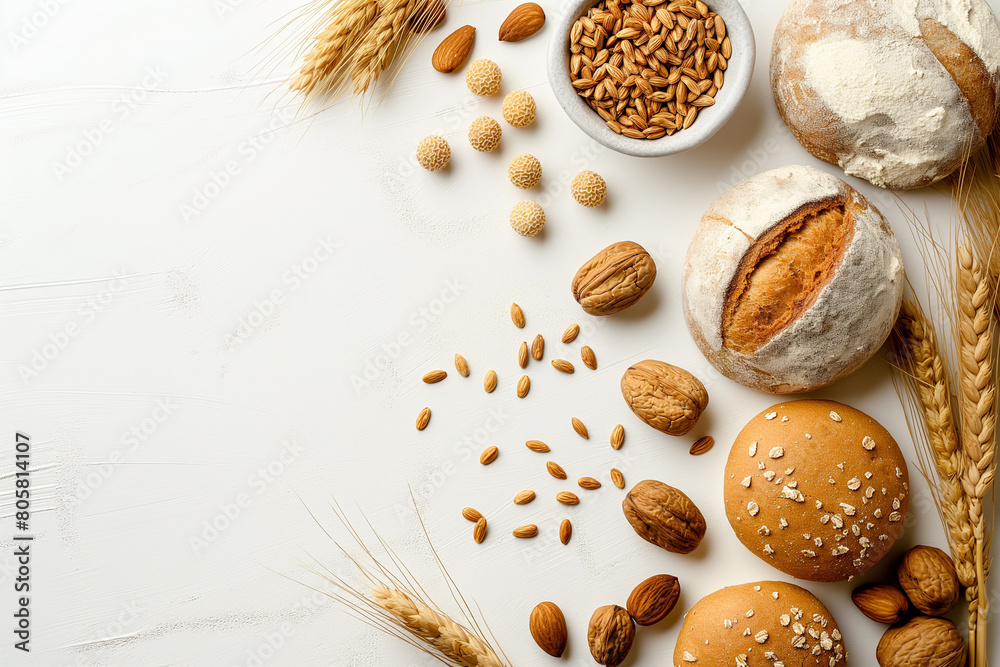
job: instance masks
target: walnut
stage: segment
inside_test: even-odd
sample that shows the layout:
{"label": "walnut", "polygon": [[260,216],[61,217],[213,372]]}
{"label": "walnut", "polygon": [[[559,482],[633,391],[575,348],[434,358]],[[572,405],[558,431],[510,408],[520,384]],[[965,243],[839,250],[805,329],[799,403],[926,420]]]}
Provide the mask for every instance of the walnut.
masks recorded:
{"label": "walnut", "polygon": [[615,605],[607,605],[598,608],[592,615],[588,629],[588,641],[592,656],[596,662],[607,667],[615,667],[625,660],[633,642],[635,633],[634,623],[628,612],[622,607]]}
{"label": "walnut", "polygon": [[915,607],[923,613],[932,616],[943,616],[953,609],[959,600],[960,587],[955,567],[950,556],[940,549],[928,546],[916,546],[905,553],[898,569],[898,576],[901,587]]}
{"label": "walnut", "polygon": [[708,403],[709,397],[704,385],[688,371],[664,362],[653,360],[644,360],[633,365],[625,372],[621,380],[621,389],[624,397],[631,410],[644,422],[656,429],[672,435],[684,435],[693,428]]}
{"label": "walnut", "polygon": [[628,493],[622,504],[626,518],[638,535],[647,541],[671,552],[685,554],[694,550],[702,541],[707,527],[704,517],[696,505],[681,491],[664,483],[653,480],[644,480],[635,485]]}
{"label": "walnut", "polygon": [[652,259],[642,246],[633,242],[620,242],[608,246],[583,265],[577,272],[572,282],[572,290],[574,297],[587,313],[594,315],[609,315],[629,307],[641,298],[653,284],[656,274],[656,268]]}
{"label": "walnut", "polygon": [[965,663],[965,648],[964,643],[953,623],[946,619],[923,616],[916,616],[903,625],[889,628],[882,637],[876,649],[876,657],[880,667],[959,667]]}

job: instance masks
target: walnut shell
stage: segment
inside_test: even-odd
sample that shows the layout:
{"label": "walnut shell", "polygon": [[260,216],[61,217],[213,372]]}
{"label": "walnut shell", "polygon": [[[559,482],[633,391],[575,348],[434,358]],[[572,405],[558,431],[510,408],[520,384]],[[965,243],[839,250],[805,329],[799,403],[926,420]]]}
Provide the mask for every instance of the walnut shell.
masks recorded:
{"label": "walnut shell", "polygon": [[916,546],[905,553],[898,569],[898,576],[900,585],[915,607],[921,612],[930,616],[943,616],[953,609],[959,600],[960,586],[954,564],[949,555],[940,549],[928,546]]}
{"label": "walnut shell", "polygon": [[876,651],[876,657],[880,667],[958,667],[965,663],[965,645],[954,624],[947,619],[922,616],[917,616],[902,625],[889,628],[884,634],[878,644]]}
{"label": "walnut shell", "polygon": [[596,662],[607,667],[615,667],[624,661],[630,649],[634,639],[635,631],[633,620],[627,611],[618,605],[607,605],[597,608],[591,617],[588,629],[588,642],[592,656]]}
{"label": "walnut shell", "polygon": [[609,315],[629,307],[641,298],[653,284],[656,274],[655,263],[643,247],[636,243],[627,241],[613,244],[604,249],[589,260],[578,270],[572,282],[573,296],[586,312],[593,315]]}
{"label": "walnut shell", "polygon": [[674,608],[679,598],[680,592],[680,585],[678,579],[670,575],[662,574],[650,577],[639,584],[634,588],[627,601],[627,610],[637,624],[641,626],[653,625],[666,617]]}
{"label": "walnut shell", "polygon": [[707,407],[709,399],[707,391],[702,383],[688,371],[664,362],[653,360],[644,360],[633,365],[622,375],[621,388],[624,397],[631,410],[643,421],[654,428],[671,435],[684,435],[694,427],[702,411]]}
{"label": "walnut shell", "polygon": [[694,550],[701,543],[706,531],[706,521],[699,509],[683,492],[662,482],[651,480],[644,480],[635,485],[628,493],[622,504],[624,515],[638,535],[647,541],[671,552],[685,554]]}
{"label": "walnut shell", "polygon": [[554,657],[561,657],[566,647],[568,640],[568,631],[565,619],[561,610],[555,603],[547,601],[538,604],[531,612],[529,622],[530,633],[537,644],[543,651]]}

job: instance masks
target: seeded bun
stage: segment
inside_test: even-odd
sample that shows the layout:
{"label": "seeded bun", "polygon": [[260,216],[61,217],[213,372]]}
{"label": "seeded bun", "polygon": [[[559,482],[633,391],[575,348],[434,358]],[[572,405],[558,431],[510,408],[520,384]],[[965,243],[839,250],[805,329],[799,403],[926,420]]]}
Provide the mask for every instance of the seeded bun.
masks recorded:
{"label": "seeded bun", "polygon": [[1000,99],[1000,27],[986,0],[869,0],[849,3],[842,0],[791,0],[778,24],[771,53],[771,85],[778,111],[800,143],[815,157],[840,166],[849,174],[883,187],[908,189],[928,185],[952,173],[968,155],[979,150],[992,129]]}
{"label": "seeded bun", "polygon": [[754,554],[788,575],[806,580],[826,582],[847,580],[868,570],[886,554],[902,531],[909,507],[909,485],[905,460],[892,436],[873,418],[844,404],[822,400],[799,400],[772,406],[750,420],[734,441],[726,466],[724,488],[726,515],[738,538]]}
{"label": "seeded bun", "polygon": [[773,581],[762,581],[724,588],[707,596],[694,605],[687,613],[674,650],[673,663],[676,667],[732,667],[738,665],[749,667],[771,667],[782,664],[786,667],[847,667],[847,655],[842,636],[834,618],[820,600],[804,589],[789,583]]}
{"label": "seeded bun", "polygon": [[840,179],[812,167],[790,166],[768,171],[741,182],[721,195],[706,211],[688,249],[684,267],[682,291],[684,315],[692,338],[712,365],[729,378],[751,388],[774,393],[799,393],[825,386],[855,371],[879,349],[891,330],[901,302],[904,272],[899,246],[885,218],[861,194]]}

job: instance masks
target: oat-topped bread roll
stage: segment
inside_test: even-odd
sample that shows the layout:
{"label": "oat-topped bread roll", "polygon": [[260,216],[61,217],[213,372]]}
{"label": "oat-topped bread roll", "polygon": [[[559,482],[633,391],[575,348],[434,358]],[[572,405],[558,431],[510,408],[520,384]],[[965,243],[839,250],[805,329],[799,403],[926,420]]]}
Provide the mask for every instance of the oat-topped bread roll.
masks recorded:
{"label": "oat-topped bread roll", "polygon": [[970,153],[979,149],[992,129],[1000,97],[1000,27],[986,0],[791,0],[778,24],[771,54],[771,86],[779,112],[799,142],[815,157],[840,166],[848,173],[882,187],[907,189],[928,185],[952,173]]}
{"label": "oat-topped bread roll", "polygon": [[905,460],[892,436],[873,418],[847,405],[825,400],[799,400],[772,406],[752,419],[735,439],[726,465],[724,487],[726,515],[738,538],[754,554],[792,577],[823,582],[847,580],[866,571],[887,553],[902,531],[909,506],[909,486]]}
{"label": "oat-topped bread roll", "polygon": [[904,276],[900,250],[891,228],[878,210],[845,182],[818,169],[791,165],[768,171],[736,184],[709,206],[688,248],[683,275],[683,309],[692,338],[710,362],[727,377],[752,388],[775,393],[803,392],[822,387],[853,372],[878,350],[890,332],[900,306]]}
{"label": "oat-topped bread roll", "polygon": [[787,667],[846,667],[848,656],[838,624],[822,602],[805,589],[784,582],[761,581],[721,589],[703,598],[688,611],[675,646],[673,661],[674,667],[773,667],[777,665]]}

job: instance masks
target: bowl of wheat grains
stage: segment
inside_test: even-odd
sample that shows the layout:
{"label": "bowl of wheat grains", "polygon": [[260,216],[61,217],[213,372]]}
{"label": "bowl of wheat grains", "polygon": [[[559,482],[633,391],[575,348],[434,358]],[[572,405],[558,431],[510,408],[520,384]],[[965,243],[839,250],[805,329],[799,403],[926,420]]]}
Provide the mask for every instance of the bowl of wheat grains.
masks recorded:
{"label": "bowl of wheat grains", "polygon": [[557,20],[548,55],[548,77],[551,88],[568,117],[594,140],[618,152],[639,157],[657,157],[685,151],[709,139],[735,114],[749,86],[755,61],[755,42],[752,26],[738,0],[663,0],[570,0]]}

